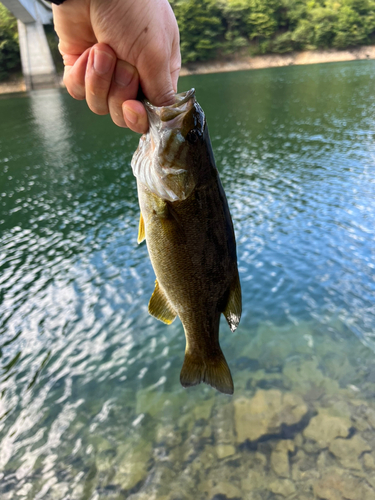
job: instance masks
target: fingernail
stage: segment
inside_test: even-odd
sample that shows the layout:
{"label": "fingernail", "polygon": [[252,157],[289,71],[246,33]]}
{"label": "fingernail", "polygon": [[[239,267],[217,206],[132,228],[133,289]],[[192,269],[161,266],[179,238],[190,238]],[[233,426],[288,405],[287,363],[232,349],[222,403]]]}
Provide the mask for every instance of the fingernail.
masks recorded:
{"label": "fingernail", "polygon": [[95,49],[94,50],[94,59],[93,63],[94,69],[98,74],[105,74],[109,72],[111,68],[114,61],[114,60],[113,56],[106,53],[106,52]]}
{"label": "fingernail", "polygon": [[128,86],[132,79],[134,75],[134,67],[129,64],[125,64],[121,61],[118,61],[116,66],[115,73],[115,82],[119,85],[124,86]]}
{"label": "fingernail", "polygon": [[129,122],[133,125],[136,125],[138,121],[138,116],[133,110],[129,108],[124,106],[123,110],[124,114],[125,120]]}

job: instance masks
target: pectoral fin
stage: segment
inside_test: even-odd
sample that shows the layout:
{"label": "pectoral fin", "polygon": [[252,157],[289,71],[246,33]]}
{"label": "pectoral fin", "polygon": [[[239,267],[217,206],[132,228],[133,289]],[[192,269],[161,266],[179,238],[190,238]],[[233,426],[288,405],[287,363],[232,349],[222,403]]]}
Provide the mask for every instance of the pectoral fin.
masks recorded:
{"label": "pectoral fin", "polygon": [[238,272],[230,287],[229,292],[228,300],[224,309],[223,313],[227,321],[232,332],[236,330],[240,320],[242,309],[241,287]]}
{"label": "pectoral fin", "polygon": [[173,322],[177,315],[167,298],[159,286],[157,279],[155,282],[155,288],[150,300],[148,308],[149,313],[156,318],[161,321],[167,324],[171,324]]}
{"label": "pectoral fin", "polygon": [[145,228],[144,221],[142,213],[140,215],[139,225],[139,229],[137,243],[139,244],[143,241],[145,240]]}

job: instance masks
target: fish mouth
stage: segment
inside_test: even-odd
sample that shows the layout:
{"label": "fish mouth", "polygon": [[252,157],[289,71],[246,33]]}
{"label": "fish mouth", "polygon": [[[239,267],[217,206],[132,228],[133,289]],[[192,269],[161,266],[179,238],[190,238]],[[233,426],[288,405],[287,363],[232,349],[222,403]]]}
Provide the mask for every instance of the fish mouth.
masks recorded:
{"label": "fish mouth", "polygon": [[191,149],[188,137],[189,131],[197,126],[199,130],[203,129],[205,123],[203,111],[195,99],[195,89],[175,95],[175,101],[172,105],[157,107],[143,98],[142,102],[146,109],[149,120],[149,131],[142,136],[137,151],[133,154],[132,165],[134,176],[159,198],[173,202],[184,200],[189,196],[196,185],[196,181],[189,157]]}
{"label": "fish mouth", "polygon": [[149,120],[151,126],[161,122],[161,128],[165,128],[165,125],[168,124],[168,128],[176,128],[180,124],[178,118],[185,114],[193,108],[195,102],[195,89],[193,88],[189,90],[175,95],[175,103],[167,106],[163,106],[159,107],[152,105],[149,101],[145,100],[143,101]]}

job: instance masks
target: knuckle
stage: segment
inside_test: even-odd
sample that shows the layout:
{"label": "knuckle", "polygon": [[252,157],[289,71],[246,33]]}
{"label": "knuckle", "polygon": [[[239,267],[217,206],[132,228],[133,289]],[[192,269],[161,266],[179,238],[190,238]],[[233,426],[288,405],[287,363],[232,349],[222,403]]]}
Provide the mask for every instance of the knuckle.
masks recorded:
{"label": "knuckle", "polygon": [[59,39],[58,46],[58,50],[62,57],[63,56],[64,58],[65,54],[65,51],[63,49],[63,45]]}
{"label": "knuckle", "polygon": [[116,125],[122,128],[128,128],[123,118],[119,116],[114,116],[111,112],[111,118],[115,125]]}
{"label": "knuckle", "polygon": [[74,99],[79,100],[84,100],[85,98],[85,93],[84,89],[80,89],[71,85],[71,84],[64,81],[64,84],[68,92]]}
{"label": "knuckle", "polygon": [[89,107],[95,114],[102,115],[108,114],[109,111],[108,106],[108,93],[109,87],[108,82],[106,83],[96,78],[86,81],[86,86],[87,90],[86,97]]}
{"label": "knuckle", "polygon": [[109,110],[112,121],[118,126],[123,128],[127,128],[122,112],[122,100],[114,100],[113,98],[109,100]]}
{"label": "knuckle", "polygon": [[65,71],[64,74],[63,78],[63,82],[68,92],[74,99],[79,100],[83,100],[85,97],[85,88],[77,83],[72,77],[72,76],[70,71]]}
{"label": "knuckle", "polygon": [[98,115],[105,115],[109,113],[108,107],[102,104],[100,104],[96,102],[92,102],[89,100],[87,100],[88,107],[89,107],[91,111]]}
{"label": "knuckle", "polygon": [[88,85],[95,93],[95,95],[103,95],[108,93],[109,88],[111,81],[111,76],[109,77],[101,76],[93,74],[87,76],[86,81],[86,85]]}

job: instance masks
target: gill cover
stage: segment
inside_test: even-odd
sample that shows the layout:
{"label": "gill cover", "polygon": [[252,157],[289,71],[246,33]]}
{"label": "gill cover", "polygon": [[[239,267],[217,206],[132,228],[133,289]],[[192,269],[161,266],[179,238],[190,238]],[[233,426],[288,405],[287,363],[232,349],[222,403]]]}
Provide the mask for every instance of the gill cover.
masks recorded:
{"label": "gill cover", "polygon": [[189,167],[189,151],[191,146],[186,138],[190,122],[193,123],[192,116],[197,112],[204,114],[195,98],[195,89],[190,90],[176,95],[174,105],[159,107],[154,106],[147,101],[143,101],[148,115],[150,127],[148,132],[141,137],[138,148],[134,154],[131,162],[133,173],[138,181],[147,186],[150,191],[160,198],[173,202],[186,199],[191,193],[195,186],[195,180],[193,172]]}

